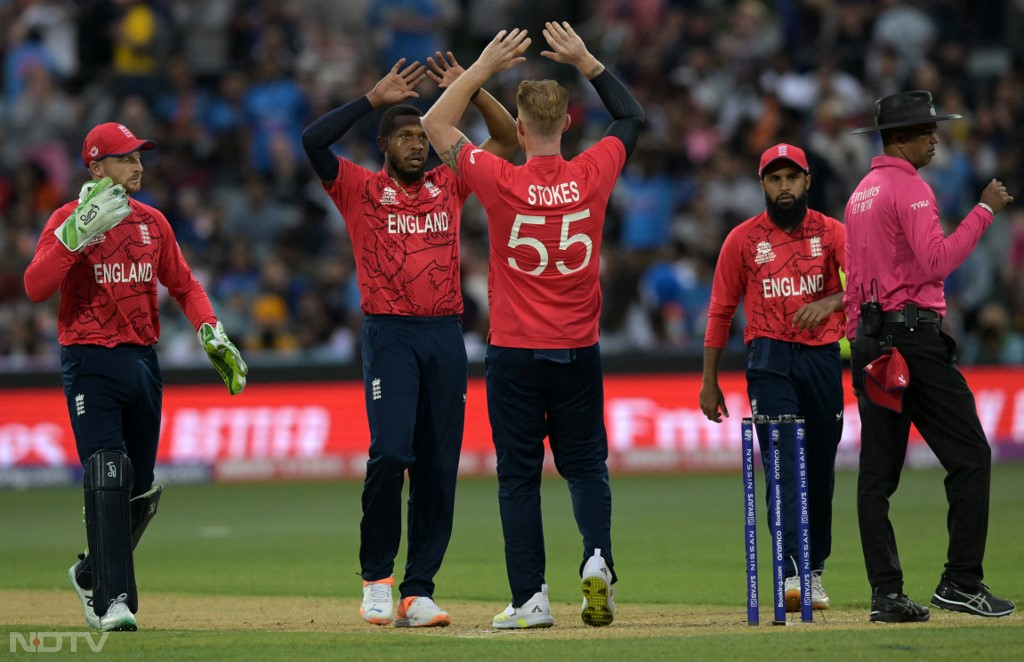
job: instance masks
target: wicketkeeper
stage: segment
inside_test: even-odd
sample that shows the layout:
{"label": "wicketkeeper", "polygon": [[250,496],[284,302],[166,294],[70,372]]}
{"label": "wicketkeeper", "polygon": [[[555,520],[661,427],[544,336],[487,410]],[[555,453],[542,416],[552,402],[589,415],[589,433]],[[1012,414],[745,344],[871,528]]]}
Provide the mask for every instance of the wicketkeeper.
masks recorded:
{"label": "wicketkeeper", "polygon": [[62,379],[79,458],[84,468],[85,515],[88,549],[67,572],[82,603],[88,626],[102,630],[136,630],[138,603],[132,552],[157,508],[162,487],[153,487],[162,405],[162,377],[154,346],[160,335],[157,282],[163,283],[197,330],[199,341],[233,396],[246,386],[247,366],[215,316],[210,300],[183,258],[167,219],[160,211],[130,197],[142,188],[141,151],[154,149],[154,142],[139,139],[122,124],[104,123],[90,130],[82,147],[82,160],[92,179],[83,185],[78,199],[61,206],[47,221],[25,276],[26,293],[33,302],[43,302],[59,290],[58,339],[61,345]]}

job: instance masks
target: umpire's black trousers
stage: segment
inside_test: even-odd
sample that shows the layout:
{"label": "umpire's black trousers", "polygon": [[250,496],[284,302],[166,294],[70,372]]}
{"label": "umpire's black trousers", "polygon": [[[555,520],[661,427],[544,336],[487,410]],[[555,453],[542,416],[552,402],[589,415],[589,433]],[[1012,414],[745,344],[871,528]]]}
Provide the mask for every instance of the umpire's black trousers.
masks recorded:
{"label": "umpire's black trousers", "polygon": [[[875,593],[903,593],[903,579],[894,532],[889,516],[889,499],[897,489],[906,454],[910,426],[913,422],[946,471],[945,488],[948,505],[947,523],[949,536],[945,576],[963,586],[976,586],[983,578],[982,566],[988,529],[991,468],[991,452],[978,416],[973,394],[956,365],[955,342],[934,323],[923,323],[911,330],[902,323],[884,324],[879,339],[867,338],[862,332],[853,344],[852,369],[862,427],[858,495],[858,519],[868,578]],[[911,383],[904,393],[902,414],[874,405],[863,391],[863,367],[881,354],[884,343],[898,347],[908,366]]]}

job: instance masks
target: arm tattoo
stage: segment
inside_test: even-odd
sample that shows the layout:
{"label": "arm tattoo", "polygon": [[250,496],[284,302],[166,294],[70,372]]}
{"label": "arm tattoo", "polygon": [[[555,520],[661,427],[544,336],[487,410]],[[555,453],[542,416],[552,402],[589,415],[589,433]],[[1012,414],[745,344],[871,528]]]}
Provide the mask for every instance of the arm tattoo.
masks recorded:
{"label": "arm tattoo", "polygon": [[468,140],[463,136],[458,139],[449,149],[438,155],[441,159],[454,173],[458,173],[457,167],[458,155],[464,145],[468,144]]}

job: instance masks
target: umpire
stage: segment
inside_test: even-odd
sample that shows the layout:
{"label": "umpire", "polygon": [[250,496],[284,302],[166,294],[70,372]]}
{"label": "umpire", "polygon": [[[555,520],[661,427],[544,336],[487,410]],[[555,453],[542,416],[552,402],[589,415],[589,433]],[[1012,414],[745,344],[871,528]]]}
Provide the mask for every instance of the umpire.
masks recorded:
{"label": "umpire", "polygon": [[1006,616],[1014,611],[1014,602],[993,596],[982,581],[989,512],[991,451],[978,417],[973,394],[956,364],[955,341],[940,329],[946,309],[943,280],[966,259],[998,212],[1013,200],[1000,181],[993,179],[984,190],[980,201],[950,235],[944,238],[934,192],[917,172],[932,161],[938,141],[937,122],[962,118],[955,114],[937,115],[929,91],[908,91],[877,100],[875,124],[852,132],[880,131],[884,154],[873,159],[870,170],[851,196],[845,210],[847,283],[844,301],[852,347],[853,383],[862,424],[858,495],[858,517],[866,568],[872,591],[870,622],[918,622],[929,620],[929,609],[910,600],[903,592],[903,575],[889,513],[889,497],[896,491],[907,450],[910,425],[914,423],[945,469],[949,541],[945,569],[930,602],[937,607],[988,617]]}

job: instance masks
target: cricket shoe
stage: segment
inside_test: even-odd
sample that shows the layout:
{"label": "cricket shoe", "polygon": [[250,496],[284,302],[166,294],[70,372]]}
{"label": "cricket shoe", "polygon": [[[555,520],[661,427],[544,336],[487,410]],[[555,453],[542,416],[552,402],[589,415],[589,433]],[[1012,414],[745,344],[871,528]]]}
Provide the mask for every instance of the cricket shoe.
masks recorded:
{"label": "cricket shoe", "polygon": [[547,584],[542,584],[540,592],[535,593],[533,597],[518,608],[514,608],[511,602],[504,611],[496,615],[492,620],[492,627],[502,629],[548,628],[553,626],[554,622],[547,594]]}
{"label": "cricket shoe", "polygon": [[[802,607],[802,592],[799,575],[785,578],[785,596],[786,612],[800,612]],[[811,595],[812,609],[819,610],[827,610],[830,605],[830,600],[822,585],[820,572],[814,571],[811,575]]]}
{"label": "cricket shoe", "polygon": [[943,577],[937,587],[931,600],[932,604],[943,609],[962,612],[987,617],[1000,617],[1010,615],[1015,609],[1015,602],[994,596],[983,582],[972,588],[961,586]]}
{"label": "cricket shoe", "polygon": [[419,627],[448,626],[451,622],[449,614],[440,608],[429,596],[409,596],[402,599],[399,605],[397,616],[394,623],[395,627]]}
{"label": "cricket shoe", "polygon": [[906,595],[899,594],[873,594],[871,602],[870,622],[881,623],[895,623],[924,622],[930,619],[930,611],[924,606],[911,601]]}
{"label": "cricket shoe", "polygon": [[581,589],[583,593],[583,601],[581,613],[581,619],[585,624],[596,627],[609,625],[613,622],[615,609],[613,600],[614,590],[611,586],[612,574],[601,554],[601,549],[595,549],[595,553],[586,563],[582,572]]}
{"label": "cricket shoe", "polygon": [[93,606],[92,595],[92,590],[83,588],[79,585],[76,576],[77,562],[69,568],[68,575],[69,580],[81,602],[87,624],[91,628],[96,629],[100,629],[100,619],[96,614]]}
{"label": "cricket shoe", "polygon": [[368,623],[378,625],[387,625],[392,622],[394,608],[392,594],[394,579],[393,575],[383,579],[363,582],[363,599],[360,609],[360,616]]}
{"label": "cricket shoe", "polygon": [[111,601],[107,611],[104,615],[99,617],[99,629],[105,632],[112,631],[137,631],[137,626],[136,619],[129,609],[125,602],[128,597],[126,593],[122,593],[119,597]]}
{"label": "cricket shoe", "polygon": [[811,586],[812,608],[818,610],[825,610],[830,608],[830,599],[822,584],[820,571],[813,571],[811,577]]}

